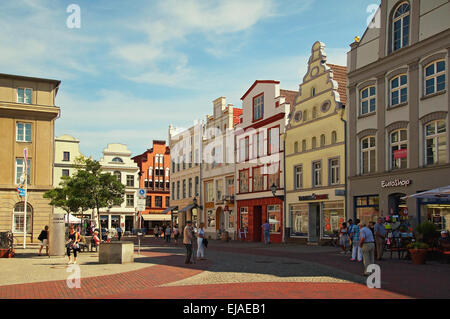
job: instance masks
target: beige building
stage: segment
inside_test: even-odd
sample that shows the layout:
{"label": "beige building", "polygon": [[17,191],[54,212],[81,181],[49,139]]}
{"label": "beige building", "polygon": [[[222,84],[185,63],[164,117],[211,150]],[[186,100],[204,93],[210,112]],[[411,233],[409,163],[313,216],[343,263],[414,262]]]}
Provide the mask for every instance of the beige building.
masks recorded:
{"label": "beige building", "polygon": [[204,124],[200,121],[188,129],[182,130],[169,126],[169,142],[171,153],[171,192],[170,205],[175,217],[174,224],[178,224],[180,230],[182,230],[188,220],[198,225],[201,221],[201,204],[202,200],[201,181],[201,167],[202,141]]}
{"label": "beige building", "polygon": [[55,105],[55,99],[61,81],[13,75],[0,74],[0,146],[0,202],[0,231],[12,230],[19,243],[23,242],[24,224],[24,199],[18,195],[17,188],[20,184],[20,178],[24,171],[24,149],[28,148],[28,196],[26,237],[28,242],[37,242],[37,237],[44,226],[49,224],[53,209],[43,197],[44,192],[52,188],[53,184],[54,138],[54,124],[60,113],[60,108]]}
{"label": "beige building", "polygon": [[380,216],[399,215],[401,219],[408,219],[413,224],[428,220],[435,222],[441,229],[450,229],[450,202],[446,200],[425,201],[410,199],[404,201],[402,197],[450,184],[450,150],[448,146],[450,119],[448,76],[450,37],[450,3],[446,0],[416,0],[404,1],[382,0],[373,24],[367,29],[359,42],[354,42],[348,55],[348,128],[349,188],[348,201],[350,213],[349,217],[358,218],[366,223]]}
{"label": "beige building", "polygon": [[346,104],[346,67],[328,64],[324,44],[320,42],[314,42],[308,64],[308,68],[295,100],[286,132],[286,154],[285,158],[286,172],[286,204],[288,209],[286,222],[290,240],[303,241],[310,243],[316,243],[330,238],[331,235],[339,231],[339,226],[345,219],[345,199],[344,195],[345,185],[345,125],[341,119],[347,119],[342,104]]}
{"label": "beige building", "polygon": [[201,170],[202,181],[204,193],[202,197],[203,214],[202,221],[205,221],[205,231],[207,237],[216,238],[221,234],[227,231],[231,238],[236,238],[236,222],[235,193],[235,159],[234,136],[234,126],[239,123],[239,118],[242,113],[242,109],[233,107],[233,105],[226,105],[226,97],[221,97],[213,101],[213,114],[206,117],[203,145],[203,162]]}
{"label": "beige building", "polygon": [[[60,182],[62,181],[61,177],[66,176],[72,176],[76,169],[75,166],[75,159],[83,155],[80,151],[79,145],[80,141],[72,136],[68,135],[63,135],[55,138],[54,170],[54,174],[53,185],[55,188],[60,186]],[[67,213],[62,209],[55,206],[54,211],[56,213]]]}

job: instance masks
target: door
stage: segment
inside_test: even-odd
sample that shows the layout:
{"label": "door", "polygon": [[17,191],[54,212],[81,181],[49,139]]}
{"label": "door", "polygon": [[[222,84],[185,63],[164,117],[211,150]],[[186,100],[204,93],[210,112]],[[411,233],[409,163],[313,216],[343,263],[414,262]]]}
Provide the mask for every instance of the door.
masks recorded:
{"label": "door", "polygon": [[311,242],[318,242],[320,238],[320,204],[318,203],[314,203],[309,205],[309,237],[308,241]]}
{"label": "door", "polygon": [[262,226],[261,228],[262,222],[262,206],[254,206],[253,209],[253,241],[257,242],[261,242],[262,240]]}
{"label": "door", "polygon": [[125,231],[129,231],[131,232],[133,228],[133,221],[134,217],[132,216],[126,216],[125,219]]}

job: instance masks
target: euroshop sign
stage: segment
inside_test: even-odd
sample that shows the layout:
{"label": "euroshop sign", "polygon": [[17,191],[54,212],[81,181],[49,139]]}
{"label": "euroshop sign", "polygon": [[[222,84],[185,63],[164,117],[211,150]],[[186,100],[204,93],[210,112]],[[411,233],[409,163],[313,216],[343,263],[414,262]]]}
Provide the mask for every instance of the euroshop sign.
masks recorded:
{"label": "euroshop sign", "polygon": [[412,180],[408,179],[394,179],[396,180],[384,181],[386,180],[381,181],[381,186],[382,188],[395,187],[408,187],[412,182]]}

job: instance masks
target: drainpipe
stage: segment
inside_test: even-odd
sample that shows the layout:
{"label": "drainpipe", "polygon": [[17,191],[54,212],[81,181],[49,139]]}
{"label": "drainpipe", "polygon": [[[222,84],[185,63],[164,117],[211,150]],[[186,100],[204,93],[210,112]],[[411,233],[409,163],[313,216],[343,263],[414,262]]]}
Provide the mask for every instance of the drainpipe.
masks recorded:
{"label": "drainpipe", "polygon": [[286,134],[285,132],[283,139],[283,175],[284,189],[283,208],[284,227],[283,238],[283,243],[287,244],[287,226],[286,228],[287,222],[287,210],[286,205],[287,201],[286,186],[286,148],[285,146]]}
{"label": "drainpipe", "polygon": [[343,119],[344,114],[345,110],[345,105],[341,103],[339,105],[342,111],[340,118],[344,123],[344,131],[345,151],[344,159],[345,175],[345,180],[344,178],[345,184],[345,220],[348,220],[349,216],[347,215],[349,214],[348,209],[348,191],[347,170],[347,161],[348,163],[347,154],[347,147],[348,149],[347,142],[347,121]]}

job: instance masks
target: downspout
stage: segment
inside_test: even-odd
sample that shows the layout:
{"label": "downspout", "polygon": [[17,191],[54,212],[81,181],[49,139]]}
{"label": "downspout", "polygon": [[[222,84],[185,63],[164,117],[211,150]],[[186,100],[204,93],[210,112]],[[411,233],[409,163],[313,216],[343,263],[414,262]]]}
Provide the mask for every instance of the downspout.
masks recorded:
{"label": "downspout", "polygon": [[288,133],[284,133],[283,140],[283,179],[284,185],[283,208],[284,227],[283,238],[283,243],[287,244],[287,226],[286,228],[287,222],[287,211],[286,207],[287,203],[286,184],[286,146],[285,148],[286,134]]}
{"label": "downspout", "polygon": [[[347,142],[347,121],[343,119],[343,113],[340,118],[344,123],[344,141],[345,147],[344,164],[344,168],[345,180],[344,178],[345,186],[345,220],[348,220],[349,216],[347,215],[349,214],[348,209],[348,183],[347,164],[348,160],[347,159],[347,147],[348,149]],[[346,111],[345,110],[345,105],[341,104],[342,112]]]}

